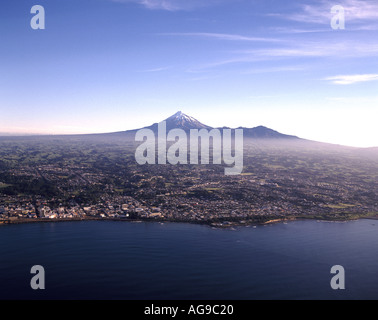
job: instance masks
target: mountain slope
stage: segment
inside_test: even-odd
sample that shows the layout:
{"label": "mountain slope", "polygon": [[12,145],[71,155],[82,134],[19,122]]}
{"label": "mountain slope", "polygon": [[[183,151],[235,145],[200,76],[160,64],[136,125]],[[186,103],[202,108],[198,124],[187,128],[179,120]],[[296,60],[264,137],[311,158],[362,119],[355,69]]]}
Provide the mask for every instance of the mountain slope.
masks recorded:
{"label": "mountain slope", "polygon": [[257,126],[259,127],[249,128],[240,128],[243,129],[244,137],[254,138],[275,139],[299,139],[298,137],[290,135],[283,134],[271,129],[264,126]]}
{"label": "mountain slope", "polygon": [[[178,111],[178,112],[164,120],[166,124],[167,131],[178,128],[178,129],[182,129],[186,131],[188,131],[191,129],[199,129],[197,130],[204,129],[212,129],[211,127],[204,124],[200,122],[194,118],[189,116],[185,114],[180,111]],[[155,132],[157,132],[158,127],[158,123],[155,123],[152,125],[144,128],[146,129],[150,129],[154,131]]]}
{"label": "mountain slope", "polygon": [[[165,119],[167,132],[173,129],[182,129],[188,132],[192,129],[206,129],[208,130],[215,129],[212,127],[204,124],[192,117],[187,115],[179,110],[173,115]],[[243,129],[244,138],[265,139],[299,139],[298,137],[284,134],[278,132],[269,128],[262,126],[252,128],[240,127],[237,129]],[[158,132],[158,123],[155,123],[149,126],[140,129],[151,129],[156,135]],[[119,134],[134,135],[139,129],[135,129],[122,132],[112,133],[115,134]],[[227,127],[221,128],[215,128],[219,130],[226,129],[231,129]]]}

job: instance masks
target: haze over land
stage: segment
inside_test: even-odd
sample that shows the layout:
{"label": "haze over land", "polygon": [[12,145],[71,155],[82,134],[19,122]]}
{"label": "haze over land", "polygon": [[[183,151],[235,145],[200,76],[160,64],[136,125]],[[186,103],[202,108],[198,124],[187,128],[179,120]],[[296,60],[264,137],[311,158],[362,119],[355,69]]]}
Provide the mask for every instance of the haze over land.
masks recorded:
{"label": "haze over land", "polygon": [[[243,167],[242,175],[224,176],[223,165],[168,165],[137,165],[134,153],[138,144],[134,140],[135,130],[108,134],[66,136],[0,137],[0,217],[5,221],[30,221],[42,219],[145,219],[210,223],[217,226],[265,222],[278,219],[309,218],[340,220],[376,216],[378,212],[378,153],[376,149],[361,149],[314,142],[283,134],[265,127],[245,129]],[[167,119],[171,126],[186,130],[208,126],[195,119],[180,112]],[[146,127],[154,129],[156,125]]]}

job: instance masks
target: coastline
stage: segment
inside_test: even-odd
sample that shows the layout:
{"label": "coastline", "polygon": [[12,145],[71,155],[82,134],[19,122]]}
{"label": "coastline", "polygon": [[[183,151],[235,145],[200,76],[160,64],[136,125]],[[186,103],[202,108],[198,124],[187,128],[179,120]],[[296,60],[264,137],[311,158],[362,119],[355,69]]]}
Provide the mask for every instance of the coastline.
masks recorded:
{"label": "coastline", "polygon": [[235,221],[233,219],[215,220],[188,220],[149,218],[141,218],[131,219],[127,218],[101,217],[96,217],[92,216],[73,218],[28,218],[4,219],[0,220],[0,226],[30,223],[48,223],[71,222],[100,221],[136,222],[179,223],[185,223],[205,225],[217,228],[228,228],[244,226],[265,225],[283,223],[291,221],[304,220],[317,220],[327,222],[342,222],[355,221],[361,219],[365,219],[378,220],[378,213],[370,213],[368,214],[342,218],[338,217],[316,216],[288,216],[283,218],[279,217],[266,217],[258,216],[250,219],[246,219]]}

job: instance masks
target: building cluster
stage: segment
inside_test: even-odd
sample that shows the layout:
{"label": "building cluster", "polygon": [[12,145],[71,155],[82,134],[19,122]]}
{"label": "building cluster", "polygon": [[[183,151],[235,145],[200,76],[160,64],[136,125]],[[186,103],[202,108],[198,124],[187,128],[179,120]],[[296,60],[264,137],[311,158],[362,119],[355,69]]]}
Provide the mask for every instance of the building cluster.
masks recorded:
{"label": "building cluster", "polygon": [[51,205],[49,200],[40,197],[36,200],[29,197],[5,196],[0,196],[0,219],[4,220],[11,219],[59,219],[82,218],[90,217],[105,218],[159,218],[164,217],[159,207],[150,207],[142,204],[130,196],[117,196],[115,197],[103,196],[99,203],[91,205],[80,205],[72,201],[66,206],[62,204],[56,205]]}
{"label": "building cluster", "polygon": [[[63,164],[54,159],[45,165],[36,160],[37,165],[29,164],[19,164],[2,172],[4,180],[0,174],[0,220],[13,219],[80,219],[89,217],[107,219],[163,219],[177,221],[242,221],[259,217],[286,217],[291,216],[342,217],[378,213],[377,180],[372,174],[376,170],[375,163],[370,163],[371,167],[364,173],[364,168],[358,167],[353,158],[342,164],[335,163],[334,158],[321,157],[315,161],[306,154],[293,156],[290,152],[283,156],[279,153],[271,155],[250,151],[253,156],[245,158],[245,168],[242,174],[237,176],[225,176],[223,166],[199,165],[160,165],[142,166],[136,165],[132,156],[122,163],[122,152],[111,149],[105,154],[93,150],[77,149],[74,157],[69,153],[64,161],[64,153],[60,151]],[[54,157],[58,157],[58,151],[53,151]],[[30,190],[23,189],[24,185],[29,185]]]}

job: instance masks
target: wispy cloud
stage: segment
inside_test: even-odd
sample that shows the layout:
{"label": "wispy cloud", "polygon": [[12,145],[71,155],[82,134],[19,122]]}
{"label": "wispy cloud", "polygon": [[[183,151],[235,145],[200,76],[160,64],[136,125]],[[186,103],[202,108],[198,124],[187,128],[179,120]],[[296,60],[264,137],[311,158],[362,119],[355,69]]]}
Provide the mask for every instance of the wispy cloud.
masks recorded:
{"label": "wispy cloud", "polygon": [[343,85],[348,85],[362,82],[377,81],[378,79],[378,74],[360,74],[358,75],[342,75],[330,77],[325,78],[324,80],[330,81],[334,84]]}
{"label": "wispy cloud", "polygon": [[266,68],[258,68],[252,69],[242,72],[244,74],[253,74],[268,73],[287,72],[291,72],[302,71],[306,69],[306,67],[297,65],[299,66],[285,66]]}
{"label": "wispy cloud", "polygon": [[288,40],[281,46],[277,46],[273,48],[266,48],[249,50],[239,51],[235,52],[240,54],[243,53],[252,55],[256,57],[265,57],[266,59],[279,58],[289,58],[332,57],[353,58],[374,56],[378,55],[378,43],[367,43],[363,41],[353,40],[345,40],[337,42],[331,44],[327,41],[322,40],[312,41],[300,41],[302,42]]}
{"label": "wispy cloud", "polygon": [[160,72],[165,71],[171,69],[171,67],[157,67],[159,68],[155,68],[138,71],[140,72],[151,73],[156,72]]}
{"label": "wispy cloud", "polygon": [[[238,50],[229,51],[229,57],[198,66],[190,69],[190,72],[201,72],[205,70],[236,64],[246,64],[263,62],[268,61],[287,61],[296,60],[300,58],[307,59],[320,58],[318,59],[335,58],[350,59],[374,57],[378,56],[378,44],[362,42],[357,40],[346,40],[330,44],[326,41],[307,41],[297,42],[299,41],[286,40],[273,47],[260,48],[256,49]],[[299,71],[299,68],[292,68],[290,64],[289,66],[282,66],[282,71]],[[271,72],[280,71],[272,67]],[[269,72],[268,68],[265,72]]]}
{"label": "wispy cloud", "polygon": [[302,29],[290,27],[274,27],[269,29],[273,31],[273,32],[283,34],[296,34],[311,33],[315,33],[332,32],[333,30],[327,27],[328,28],[318,29],[311,28],[309,29]]}
{"label": "wispy cloud", "polygon": [[110,0],[114,2],[127,3],[136,3],[141,5],[148,9],[155,10],[177,11],[186,10],[192,10],[198,8],[212,6],[224,3],[225,2],[231,2],[234,0],[209,0],[205,1],[201,0]]}
{"label": "wispy cloud", "polygon": [[159,35],[174,36],[191,37],[208,38],[209,38],[228,41],[247,41],[254,42],[252,41],[261,42],[279,42],[282,40],[268,37],[254,37],[236,34],[213,33],[200,32],[196,32],[198,33],[163,33]]}
{"label": "wispy cloud", "polygon": [[335,5],[341,5],[345,10],[345,18],[348,23],[364,23],[378,19],[378,2],[375,0],[340,0],[334,3],[327,0],[322,0],[313,5],[305,4],[300,5],[301,11],[286,15],[276,14],[273,15],[300,22],[314,23],[319,24],[328,24],[333,16],[330,9]]}

